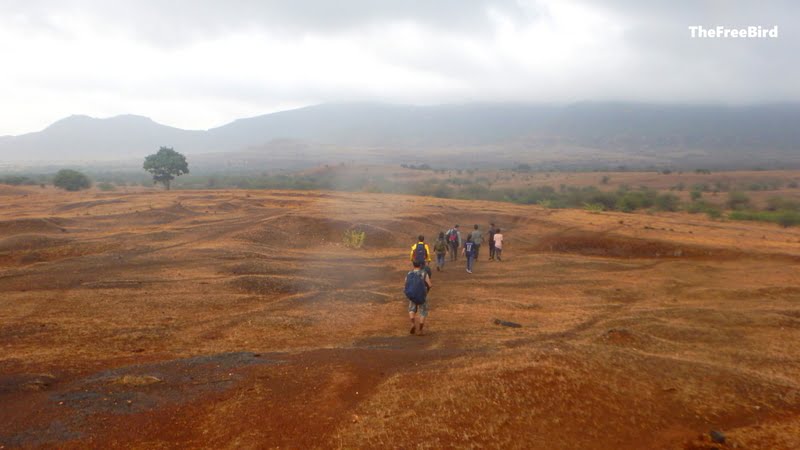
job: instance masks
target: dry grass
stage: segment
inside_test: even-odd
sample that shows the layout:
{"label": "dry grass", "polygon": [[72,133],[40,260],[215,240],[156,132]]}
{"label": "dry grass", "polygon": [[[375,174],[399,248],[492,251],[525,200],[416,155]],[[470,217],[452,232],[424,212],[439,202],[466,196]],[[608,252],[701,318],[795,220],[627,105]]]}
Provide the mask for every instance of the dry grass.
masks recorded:
{"label": "dry grass", "polygon": [[[489,448],[704,448],[696,436],[713,428],[724,430],[732,443],[759,449],[797,447],[800,388],[800,291],[797,287],[800,231],[761,224],[714,221],[679,213],[653,215],[551,210],[516,205],[369,194],[234,191],[67,193],[33,189],[9,192],[0,220],[0,402],[0,446],[114,447]],[[434,273],[427,337],[409,337],[401,283],[408,266],[408,248],[420,232],[430,237],[456,222],[485,224],[497,222],[506,235],[505,262],[488,262],[486,247],[472,277],[464,273],[463,258]],[[342,242],[342,231],[355,226],[368,232],[363,249],[347,249]],[[520,323],[521,329],[496,325],[495,319]]]}

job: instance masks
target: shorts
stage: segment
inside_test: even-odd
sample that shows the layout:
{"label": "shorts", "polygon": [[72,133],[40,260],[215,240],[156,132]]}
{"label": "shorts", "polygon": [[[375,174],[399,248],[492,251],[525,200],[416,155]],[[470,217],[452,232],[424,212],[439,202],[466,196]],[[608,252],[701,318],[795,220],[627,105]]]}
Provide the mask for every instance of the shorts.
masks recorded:
{"label": "shorts", "polygon": [[428,313],[428,305],[427,301],[421,304],[417,304],[412,301],[409,301],[408,311],[411,313],[419,313],[419,315],[423,317],[427,317]]}

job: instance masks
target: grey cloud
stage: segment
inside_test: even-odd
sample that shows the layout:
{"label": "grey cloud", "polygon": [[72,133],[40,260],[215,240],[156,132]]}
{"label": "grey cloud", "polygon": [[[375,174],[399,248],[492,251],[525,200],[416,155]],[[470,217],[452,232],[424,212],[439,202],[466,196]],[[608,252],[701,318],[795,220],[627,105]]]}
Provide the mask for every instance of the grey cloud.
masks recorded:
{"label": "grey cloud", "polygon": [[349,31],[362,27],[401,22],[412,22],[444,32],[454,32],[470,34],[490,32],[492,25],[488,15],[489,8],[496,10],[515,20],[524,20],[530,12],[514,0],[414,0],[392,1],[355,0],[229,0],[224,2],[215,0],[173,0],[169,1],[147,0],[126,3],[91,0],[33,0],[27,1],[11,0],[0,5],[0,14],[7,19],[12,16],[24,17],[26,24],[50,30],[58,27],[57,18],[61,12],[87,14],[105,23],[122,27],[155,44],[175,45],[243,29],[260,29],[272,34],[293,37],[307,33],[322,34]]}
{"label": "grey cloud", "polygon": [[[293,40],[308,36],[342,35],[345,39],[379,38],[383,26],[398,23],[412,23],[423,29],[430,40],[423,49],[408,52],[388,44],[358,45],[366,57],[394,67],[432,75],[453,84],[445,93],[426,88],[416,92],[407,86],[386,86],[385,92],[376,93],[360,88],[356,82],[346,86],[288,84],[284,86],[266,86],[255,79],[196,75],[186,80],[145,79],[141,85],[129,86],[118,80],[62,79],[45,74],[29,82],[65,91],[100,90],[128,95],[200,99],[225,99],[257,105],[379,99],[399,102],[522,101],[624,100],[682,102],[714,102],[800,101],[800,36],[800,1],[662,0],[573,0],[577,4],[607,13],[625,31],[620,41],[609,40],[610,53],[631,56],[607,65],[585,63],[592,55],[575,54],[565,55],[580,71],[537,77],[536,68],[520,66],[499,56],[502,52],[494,40],[498,32],[488,10],[498,11],[520,29],[548,23],[550,2],[541,0],[227,0],[118,1],[84,0],[7,0],[0,2],[0,26],[13,26],[23,38],[34,33],[52,35],[65,32],[70,27],[60,21],[73,15],[88,17],[93,24],[160,47],[177,47],[241,31],[259,31],[278,39]],[[779,25],[780,39],[690,39],[689,25],[716,26]],[[490,53],[486,60],[469,53],[476,46]],[[597,42],[606,42],[606,36],[597,36]],[[458,42],[475,45],[459,48]],[[354,80],[363,74],[353,72]]]}

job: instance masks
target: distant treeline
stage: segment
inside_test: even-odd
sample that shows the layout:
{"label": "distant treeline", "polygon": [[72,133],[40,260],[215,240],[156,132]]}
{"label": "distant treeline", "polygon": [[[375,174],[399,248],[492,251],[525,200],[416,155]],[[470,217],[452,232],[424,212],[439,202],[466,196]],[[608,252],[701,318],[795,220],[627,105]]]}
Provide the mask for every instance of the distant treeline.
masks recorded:
{"label": "distant treeline", "polygon": [[24,185],[37,185],[45,183],[51,182],[53,176],[39,175],[34,176],[22,175],[4,175],[0,177],[0,184],[19,186]]}
{"label": "distant treeline", "polygon": [[[783,226],[800,225],[800,202],[778,196],[770,197],[765,206],[759,209],[753,205],[746,191],[765,191],[799,187],[795,181],[770,179],[746,183],[716,182],[698,183],[688,186],[681,183],[663,191],[643,186],[635,188],[624,185],[612,190],[589,186],[578,187],[561,184],[557,189],[551,186],[496,187],[497,178],[491,179],[472,170],[452,172],[466,175],[410,181],[365,173],[343,175],[334,171],[323,171],[312,175],[294,174],[226,175],[185,175],[175,180],[174,189],[231,189],[333,190],[338,191],[403,194],[456,199],[498,201],[522,204],[535,204],[550,208],[577,208],[592,211],[612,211],[631,212],[640,210],[663,211],[685,211],[692,214],[703,213],[712,218],[723,218],[723,211],[728,211],[727,217],[734,220],[755,220],[777,223]],[[90,175],[100,190],[109,191],[126,186],[154,187],[152,181],[148,176],[129,173],[99,172]],[[15,185],[42,185],[51,183],[54,175],[0,175],[0,183]],[[686,202],[672,192],[689,191],[690,200]],[[599,185],[607,185],[610,179],[608,175],[598,178]],[[526,172],[527,167],[522,166],[511,172]],[[445,172],[417,166],[413,169],[432,170],[437,173]],[[720,192],[727,192],[727,198],[717,197]],[[714,196],[715,202],[707,201],[706,196]],[[697,173],[709,173],[698,169]]]}
{"label": "distant treeline", "polygon": [[[249,177],[239,176],[185,176],[176,184],[176,188],[191,189],[236,188],[247,189],[328,190],[358,192],[405,194],[466,200],[480,200],[510,202],[520,204],[535,204],[550,208],[577,208],[592,211],[612,211],[631,212],[641,210],[698,213],[706,214],[712,218],[722,218],[724,209],[729,211],[728,218],[736,220],[755,220],[772,222],[787,226],[800,225],[800,203],[777,196],[772,196],[762,210],[756,210],[744,190],[758,191],[778,189],[782,187],[797,188],[796,182],[785,183],[775,180],[733,185],[729,183],[702,183],[691,186],[676,186],[666,192],[643,186],[635,188],[623,185],[614,190],[602,190],[594,186],[581,187],[562,185],[557,188],[549,186],[530,186],[517,188],[493,187],[494,182],[486,177],[465,178],[453,177],[445,179],[437,178],[413,181],[400,181],[366,174],[342,176],[332,172],[309,175],[298,175],[286,174]],[[720,192],[727,192],[727,199],[712,203],[704,199],[704,195],[716,196]],[[690,201],[684,201],[670,191],[680,191],[690,189]]]}

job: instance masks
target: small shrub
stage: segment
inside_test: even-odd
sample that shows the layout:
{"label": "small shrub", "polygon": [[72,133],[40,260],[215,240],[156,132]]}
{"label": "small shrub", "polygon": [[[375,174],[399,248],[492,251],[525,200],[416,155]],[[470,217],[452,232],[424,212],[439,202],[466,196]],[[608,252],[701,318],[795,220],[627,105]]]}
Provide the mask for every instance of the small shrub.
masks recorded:
{"label": "small shrub", "polygon": [[82,173],[71,169],[61,169],[56,175],[53,182],[54,186],[70,191],[77,191],[83,189],[87,189],[92,186],[88,177]]}
{"label": "small shrub", "polygon": [[14,175],[7,175],[9,176],[0,177],[0,184],[15,185],[35,185],[36,183],[34,180],[26,176]]}
{"label": "small shrub", "polygon": [[366,236],[366,232],[353,229],[348,229],[350,230],[345,231],[343,240],[345,247],[357,249],[362,247],[365,241]]}
{"label": "small shrub", "polygon": [[800,214],[796,211],[783,211],[779,213],[777,219],[777,223],[786,228],[792,226],[800,224]]}
{"label": "small shrub", "polygon": [[657,196],[655,200],[655,206],[657,210],[664,211],[669,211],[673,212],[678,210],[679,204],[679,198],[672,194],[663,194]]}
{"label": "small shrub", "polygon": [[102,191],[112,191],[116,189],[116,187],[112,184],[108,182],[102,182],[97,184],[98,189]]}
{"label": "small shrub", "polygon": [[687,212],[694,214],[699,213],[703,213],[707,214],[709,218],[715,219],[720,218],[722,214],[721,210],[717,207],[711,204],[701,200],[696,201],[687,206]]}
{"label": "small shrub", "polygon": [[583,209],[587,211],[596,212],[601,212],[605,210],[604,206],[602,204],[598,203],[584,203],[583,205]]}
{"label": "small shrub", "polygon": [[750,199],[747,195],[742,192],[734,191],[729,193],[729,197],[727,203],[728,208],[734,210],[744,210],[750,206]]}
{"label": "small shrub", "polygon": [[761,221],[779,224],[784,227],[794,226],[800,224],[800,213],[793,211],[732,211],[728,217],[733,220]]}
{"label": "small shrub", "polygon": [[533,169],[532,168],[529,164],[521,163],[523,164],[517,164],[517,166],[513,169],[512,170],[519,172],[529,172]]}
{"label": "small shrub", "polygon": [[769,211],[790,210],[800,210],[800,205],[795,201],[781,197],[777,196],[772,196],[767,201],[767,205],[766,209]]}

